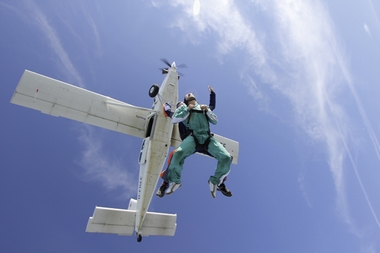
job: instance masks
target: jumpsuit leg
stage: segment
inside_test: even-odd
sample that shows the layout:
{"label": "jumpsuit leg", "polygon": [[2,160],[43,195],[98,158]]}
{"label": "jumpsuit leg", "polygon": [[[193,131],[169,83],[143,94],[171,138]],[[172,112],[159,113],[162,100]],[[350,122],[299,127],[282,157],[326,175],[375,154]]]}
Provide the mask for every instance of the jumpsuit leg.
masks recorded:
{"label": "jumpsuit leg", "polygon": [[208,152],[218,161],[216,170],[215,171],[214,176],[210,176],[210,181],[215,185],[220,185],[229,173],[230,171],[230,167],[232,160],[230,155],[228,151],[217,141],[212,137],[209,144],[208,148]]}
{"label": "jumpsuit leg", "polygon": [[169,182],[173,182],[178,184],[181,183],[181,173],[183,168],[184,160],[195,152],[196,146],[193,136],[187,136],[183,141],[179,147],[178,147],[173,155],[169,166],[168,169],[169,170],[168,177]]}

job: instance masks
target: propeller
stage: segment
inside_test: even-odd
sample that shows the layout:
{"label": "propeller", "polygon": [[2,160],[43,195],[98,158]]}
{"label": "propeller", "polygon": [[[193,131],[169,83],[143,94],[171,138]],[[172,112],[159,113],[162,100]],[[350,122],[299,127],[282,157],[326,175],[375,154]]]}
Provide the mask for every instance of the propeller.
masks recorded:
{"label": "propeller", "polygon": [[[170,62],[166,59],[164,58],[159,59],[164,63],[170,68],[171,66]],[[167,68],[160,68],[160,69],[162,72],[162,74],[167,74],[169,69]],[[177,68],[187,68],[187,65],[185,64],[181,64],[177,66],[175,67]],[[179,76],[178,79],[180,76],[184,76],[185,75],[179,72],[177,72]]]}
{"label": "propeller", "polygon": [[[168,67],[171,67],[171,65],[167,59],[163,58],[160,59],[160,60],[165,63]],[[176,66],[178,68],[187,68],[187,65],[185,64],[181,64]]]}

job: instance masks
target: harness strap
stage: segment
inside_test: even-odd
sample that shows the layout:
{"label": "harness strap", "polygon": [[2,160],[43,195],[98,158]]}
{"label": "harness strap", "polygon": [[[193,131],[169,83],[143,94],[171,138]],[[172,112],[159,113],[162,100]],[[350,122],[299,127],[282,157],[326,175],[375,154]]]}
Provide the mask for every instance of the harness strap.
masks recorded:
{"label": "harness strap", "polygon": [[[208,151],[208,146],[210,142],[210,140],[213,135],[210,131],[210,128],[208,123],[208,137],[203,144],[200,144],[198,139],[197,139],[193,133],[193,130],[186,126],[186,132],[193,137],[196,144],[196,152],[200,152],[202,153],[209,154]],[[202,113],[206,118],[208,122],[209,120],[207,116],[204,111],[196,110],[192,110],[194,109],[190,110],[187,120],[188,124],[190,122],[190,118],[193,112],[194,113]]]}
{"label": "harness strap", "polygon": [[205,141],[203,144],[200,144],[197,138],[192,134],[190,135],[193,137],[196,144],[196,150],[197,152],[206,153],[208,152],[208,146],[210,142],[210,140],[212,136],[210,133],[209,136]]}

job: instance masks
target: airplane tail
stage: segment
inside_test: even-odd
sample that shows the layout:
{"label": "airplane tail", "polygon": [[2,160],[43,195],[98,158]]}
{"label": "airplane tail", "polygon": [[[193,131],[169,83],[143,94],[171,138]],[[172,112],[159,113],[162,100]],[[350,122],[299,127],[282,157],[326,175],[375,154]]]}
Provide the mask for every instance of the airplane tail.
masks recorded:
{"label": "airplane tail", "polygon": [[[89,218],[88,223],[86,228],[86,232],[95,233],[109,233],[127,236],[134,235],[136,208],[136,200],[131,199],[128,209],[121,209],[102,207],[95,207],[93,216]],[[175,214],[158,213],[152,212],[147,212],[142,228],[139,232],[142,236],[156,235],[165,236],[174,236],[176,229],[176,221],[177,215]]]}

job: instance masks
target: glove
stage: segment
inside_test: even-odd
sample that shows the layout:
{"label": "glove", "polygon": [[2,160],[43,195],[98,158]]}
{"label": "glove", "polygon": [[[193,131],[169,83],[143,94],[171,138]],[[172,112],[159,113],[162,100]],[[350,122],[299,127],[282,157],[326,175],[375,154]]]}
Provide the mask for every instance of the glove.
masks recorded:
{"label": "glove", "polygon": [[164,110],[166,111],[170,111],[171,109],[171,105],[169,103],[165,103],[164,106]]}

